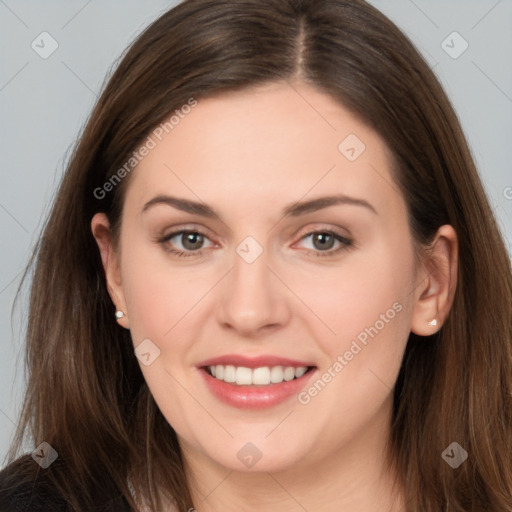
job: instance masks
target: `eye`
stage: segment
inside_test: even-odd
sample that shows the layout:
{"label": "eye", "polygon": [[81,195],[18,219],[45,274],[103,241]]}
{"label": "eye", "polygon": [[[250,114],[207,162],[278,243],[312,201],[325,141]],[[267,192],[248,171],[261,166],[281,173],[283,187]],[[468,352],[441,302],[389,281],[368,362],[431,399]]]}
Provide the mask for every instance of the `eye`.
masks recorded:
{"label": "eye", "polygon": [[206,235],[196,230],[181,230],[170,233],[158,241],[163,245],[164,245],[166,250],[181,257],[188,257],[197,255],[202,253],[202,249],[206,248],[202,245],[209,239]]}
{"label": "eye", "polygon": [[[159,243],[163,245],[165,250],[179,257],[188,257],[201,255],[206,247],[204,245],[207,240],[211,243],[210,247],[215,245],[205,234],[197,230],[179,230],[166,235],[159,240]],[[308,249],[314,256],[329,256],[354,246],[353,240],[347,238],[336,232],[329,230],[319,230],[308,233],[300,239],[302,241],[310,239],[311,244]]]}
{"label": "eye", "polygon": [[[318,231],[314,231],[301,238],[301,241],[309,239],[311,243],[309,248],[315,256],[328,256],[353,246],[354,244],[353,240],[347,238],[333,231],[327,230],[320,230]],[[333,249],[336,245],[338,244],[337,248]]]}

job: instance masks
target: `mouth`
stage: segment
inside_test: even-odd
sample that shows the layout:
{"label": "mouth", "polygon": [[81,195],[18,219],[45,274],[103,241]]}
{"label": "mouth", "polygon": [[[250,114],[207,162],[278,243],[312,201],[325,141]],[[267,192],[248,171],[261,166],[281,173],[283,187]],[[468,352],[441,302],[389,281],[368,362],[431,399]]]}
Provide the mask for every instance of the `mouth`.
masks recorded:
{"label": "mouth", "polygon": [[227,356],[202,362],[198,369],[207,389],[211,395],[229,406],[241,409],[260,409],[272,407],[296,397],[317,372],[318,368],[314,365],[309,363],[274,357],[260,357],[253,359],[237,356]]}

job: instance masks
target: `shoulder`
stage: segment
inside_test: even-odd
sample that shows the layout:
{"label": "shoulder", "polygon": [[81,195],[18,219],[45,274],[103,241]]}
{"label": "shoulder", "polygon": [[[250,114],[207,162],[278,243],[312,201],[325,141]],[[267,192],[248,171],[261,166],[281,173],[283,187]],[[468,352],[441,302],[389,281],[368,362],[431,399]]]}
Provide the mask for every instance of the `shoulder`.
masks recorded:
{"label": "shoulder", "polygon": [[30,457],[24,456],[10,464],[0,472],[0,512],[35,512],[51,510],[57,512],[63,512],[67,510],[67,502],[59,497],[57,493],[53,491],[43,473],[39,474],[30,467],[30,461],[34,463]]}
{"label": "shoulder", "polygon": [[[50,471],[42,469],[35,463],[30,455],[26,455],[10,464],[0,472],[0,512],[70,512],[74,510],[67,501],[60,493],[50,477]],[[97,507],[97,511],[127,512],[131,510],[127,502],[119,496],[111,498]]]}

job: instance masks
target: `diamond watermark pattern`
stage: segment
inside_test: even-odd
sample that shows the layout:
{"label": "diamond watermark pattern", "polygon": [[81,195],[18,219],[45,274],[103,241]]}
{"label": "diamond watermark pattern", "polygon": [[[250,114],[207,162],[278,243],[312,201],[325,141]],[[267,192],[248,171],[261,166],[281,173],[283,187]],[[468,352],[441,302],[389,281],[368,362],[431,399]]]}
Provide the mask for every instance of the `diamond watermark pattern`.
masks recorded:
{"label": "diamond watermark pattern", "polygon": [[262,452],[252,443],[248,441],[237,453],[237,457],[243,464],[249,468],[253,467],[262,457]]}
{"label": "diamond watermark pattern", "polygon": [[237,246],[236,251],[239,256],[247,263],[253,263],[263,252],[263,248],[252,236],[248,236]]}
{"label": "diamond watermark pattern", "polygon": [[47,32],[43,31],[32,41],[31,46],[34,51],[43,59],[49,58],[57,49],[59,45],[57,41]]}
{"label": "diamond watermark pattern", "polygon": [[135,350],[135,354],[141,363],[146,366],[150,366],[160,355],[160,349],[149,339],[144,339],[137,347]]}
{"label": "diamond watermark pattern", "polygon": [[58,457],[58,453],[50,444],[46,442],[42,442],[32,453],[32,457],[43,469],[47,469]]}
{"label": "diamond watermark pattern", "polygon": [[468,458],[468,454],[457,442],[453,442],[442,452],[441,456],[452,468],[456,469]]}
{"label": "diamond watermark pattern", "polygon": [[364,143],[354,134],[350,134],[339,144],[338,149],[349,161],[353,162],[365,151],[366,147]]}
{"label": "diamond watermark pattern", "polygon": [[450,34],[442,41],[441,46],[444,51],[453,59],[457,59],[468,49],[469,45],[467,41],[463,38],[461,34],[455,31]]}

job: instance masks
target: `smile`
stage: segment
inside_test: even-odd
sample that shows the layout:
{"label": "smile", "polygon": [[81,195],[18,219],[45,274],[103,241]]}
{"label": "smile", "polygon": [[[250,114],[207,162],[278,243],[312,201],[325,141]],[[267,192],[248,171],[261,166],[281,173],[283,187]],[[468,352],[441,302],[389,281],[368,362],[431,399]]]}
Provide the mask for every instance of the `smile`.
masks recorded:
{"label": "smile", "polygon": [[274,407],[295,397],[306,387],[308,383],[318,372],[318,368],[310,361],[299,361],[281,357],[265,355],[251,358],[239,355],[225,355],[201,362],[197,367],[208,392],[213,396],[228,406],[240,409],[260,409]]}

